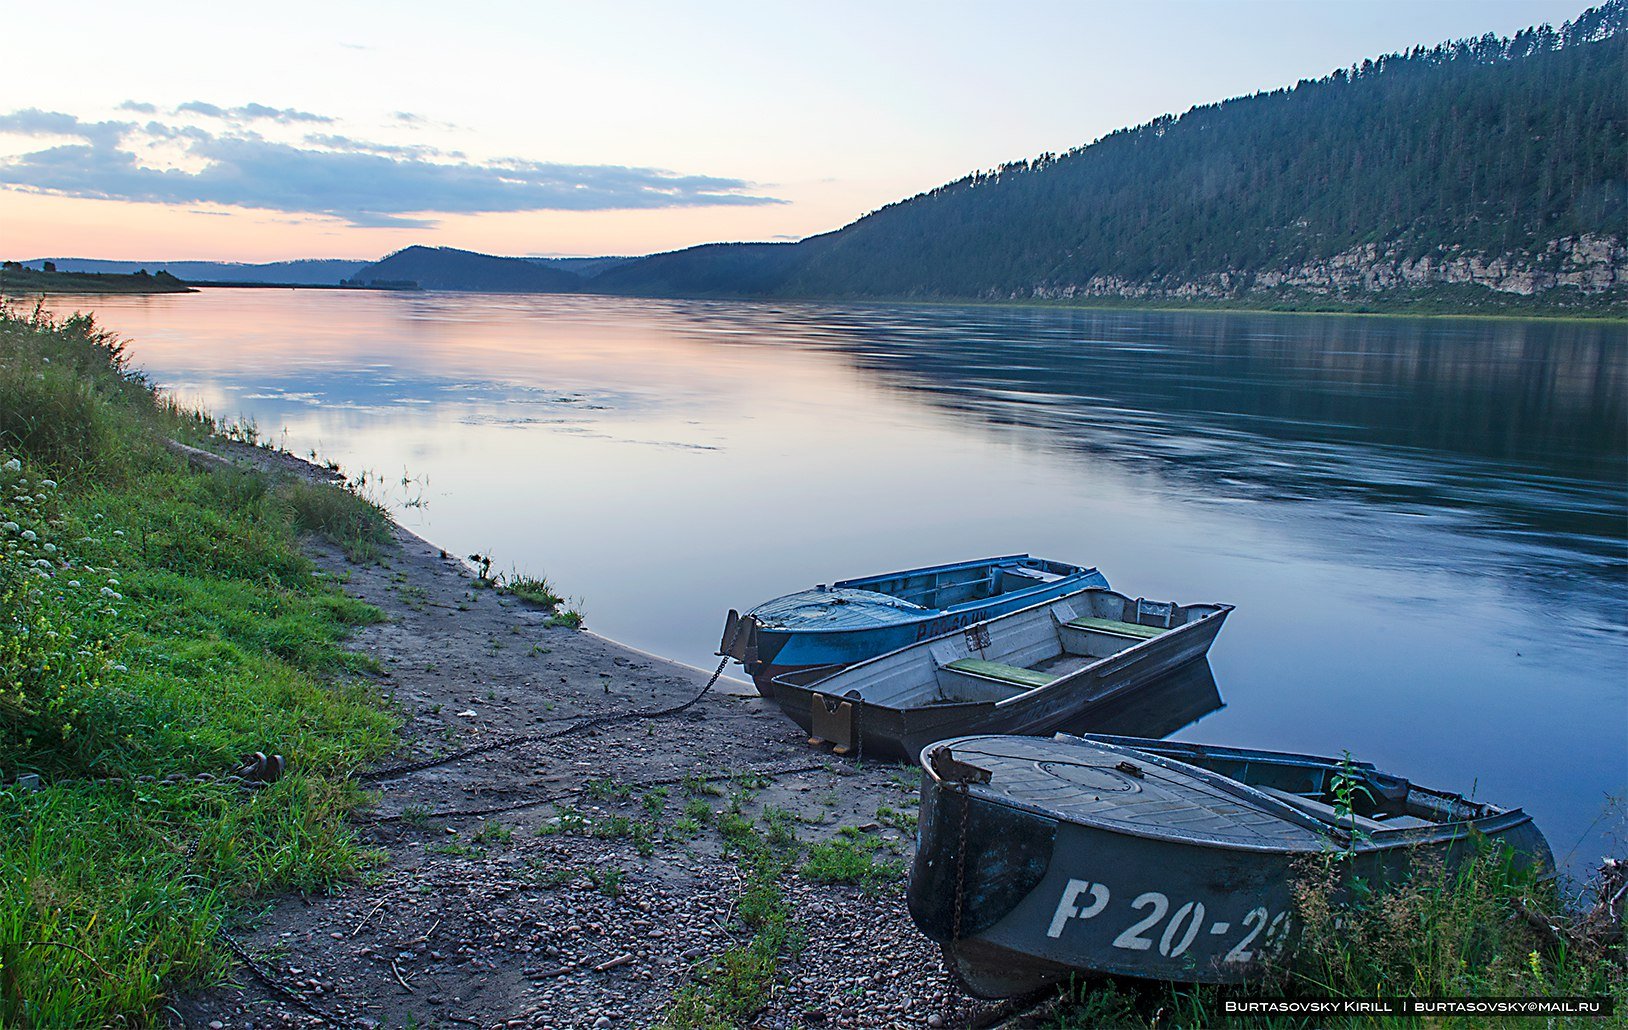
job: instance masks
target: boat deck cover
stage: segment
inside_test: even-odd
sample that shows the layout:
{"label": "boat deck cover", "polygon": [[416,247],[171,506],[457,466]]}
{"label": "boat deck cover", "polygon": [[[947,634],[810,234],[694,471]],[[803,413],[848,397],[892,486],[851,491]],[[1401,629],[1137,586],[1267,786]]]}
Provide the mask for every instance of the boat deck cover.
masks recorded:
{"label": "boat deck cover", "polygon": [[972,786],[974,794],[1004,798],[1043,811],[1060,820],[1158,838],[1195,843],[1291,849],[1319,849],[1327,839],[1313,829],[1284,816],[1269,800],[1259,804],[1230,793],[1221,783],[1233,783],[1215,773],[1176,763],[1161,763],[1141,753],[1081,742],[1017,736],[980,736],[953,742],[953,757],[991,772],[990,783]]}
{"label": "boat deck cover", "polygon": [[1147,626],[1102,618],[1092,617],[1079,617],[1067,623],[1069,627],[1085,630],[1095,630],[1117,635],[1150,639],[1168,631],[1164,628]]}
{"label": "boat deck cover", "polygon": [[790,629],[825,629],[850,630],[915,622],[935,611],[887,594],[855,588],[839,587],[825,590],[807,590],[779,597],[755,609],[753,614],[760,623],[768,627]]}
{"label": "boat deck cover", "polygon": [[1056,674],[980,659],[966,658],[949,662],[945,668],[1029,687],[1044,687],[1060,677]]}

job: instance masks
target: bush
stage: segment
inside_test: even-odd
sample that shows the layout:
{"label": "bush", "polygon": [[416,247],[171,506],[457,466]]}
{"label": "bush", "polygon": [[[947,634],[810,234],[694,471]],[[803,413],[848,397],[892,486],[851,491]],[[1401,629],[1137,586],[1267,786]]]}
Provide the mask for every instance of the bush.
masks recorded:
{"label": "bush", "polygon": [[279,494],[291,513],[292,523],[297,530],[322,535],[340,547],[352,561],[369,561],[377,558],[380,552],[392,542],[389,513],[380,505],[345,485],[294,480],[280,489]]}
{"label": "bush", "polygon": [[1483,841],[1478,852],[1450,870],[1439,861],[1421,860],[1406,880],[1381,886],[1347,881],[1337,855],[1318,856],[1301,865],[1295,887],[1295,914],[1300,928],[1295,949],[1282,966],[1268,970],[1261,981],[1239,986],[1194,986],[1104,977],[1078,978],[1051,1008],[1049,1024],[1060,1027],[1114,1026],[1361,1027],[1373,1025],[1369,1018],[1227,1016],[1224,999],[1276,998],[1475,997],[1611,997],[1620,1012],[1628,1002],[1621,943],[1607,947],[1576,933],[1564,938],[1538,929],[1534,922],[1563,928],[1576,923],[1554,883],[1516,866],[1508,849]]}
{"label": "bush", "polygon": [[127,467],[146,447],[146,434],[139,432],[139,423],[154,414],[153,395],[145,380],[128,370],[122,343],[96,326],[91,317],[78,315],[58,322],[38,311],[26,318],[0,307],[0,448],[60,475],[94,468],[104,474]]}
{"label": "bush", "polygon": [[[0,1026],[84,1026],[154,1022],[167,995],[224,977],[232,963],[215,936],[243,899],[279,889],[321,890],[370,861],[343,816],[363,798],[348,774],[395,747],[394,723],[370,684],[347,676],[368,662],[340,645],[348,626],[381,617],[377,610],[339,593],[299,550],[288,493],[319,498],[300,513],[359,511],[355,500],[281,485],[261,473],[190,467],[165,446],[173,438],[208,443],[215,423],[166,404],[125,368],[121,350],[86,319],[22,318],[0,309],[0,766],[5,778],[35,770],[45,779],[41,791],[0,790]],[[243,754],[259,750],[284,754],[291,771],[271,787],[251,792],[221,780]],[[376,510],[370,527],[338,519],[336,533],[377,541],[385,531]]]}

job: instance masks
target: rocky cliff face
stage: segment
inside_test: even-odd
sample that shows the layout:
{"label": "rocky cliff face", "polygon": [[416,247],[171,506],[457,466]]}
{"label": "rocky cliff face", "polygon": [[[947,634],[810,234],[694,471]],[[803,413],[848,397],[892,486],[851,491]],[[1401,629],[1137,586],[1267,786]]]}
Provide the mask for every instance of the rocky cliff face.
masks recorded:
{"label": "rocky cliff face", "polygon": [[1501,294],[1559,299],[1552,291],[1570,292],[1580,299],[1594,299],[1606,294],[1628,294],[1628,244],[1620,237],[1587,234],[1553,240],[1536,252],[1524,250],[1495,255],[1469,252],[1459,246],[1440,247],[1419,257],[1407,257],[1398,248],[1367,244],[1327,258],[1281,269],[1232,270],[1186,279],[1169,278],[1135,281],[1115,276],[1096,276],[1083,283],[1044,284],[1034,287],[1031,296],[1044,299],[1103,298],[1217,300],[1294,295],[1318,295],[1355,300],[1396,291],[1416,291],[1433,287],[1471,285]]}

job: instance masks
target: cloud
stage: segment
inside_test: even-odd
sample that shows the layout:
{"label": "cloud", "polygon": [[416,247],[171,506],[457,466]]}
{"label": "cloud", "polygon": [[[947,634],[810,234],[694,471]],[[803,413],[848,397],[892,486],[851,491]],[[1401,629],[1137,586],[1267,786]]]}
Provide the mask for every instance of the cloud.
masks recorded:
{"label": "cloud", "polygon": [[[570,165],[517,158],[483,162],[433,148],[374,143],[338,134],[306,135],[299,143],[283,142],[241,129],[222,132],[164,123],[84,122],[72,115],[30,109],[0,115],[0,132],[76,140],[0,160],[0,186],[66,196],[190,206],[208,204],[338,218],[355,227],[424,228],[435,225],[435,215],[554,210],[575,211],[776,204],[784,201],[753,192],[753,184],[740,179],[676,173],[661,169],[606,165]],[[250,104],[229,110],[195,100],[176,111],[215,118],[284,121],[332,121],[325,117]],[[137,152],[156,144],[180,153],[182,160],[164,168],[149,163]]]}
{"label": "cloud", "polygon": [[29,137],[48,136],[61,136],[81,139],[104,145],[112,145],[136,127],[132,123],[108,121],[104,122],[86,122],[67,114],[43,111],[35,107],[0,115],[0,132]]}
{"label": "cloud", "polygon": [[211,103],[196,100],[179,105],[175,110],[175,114],[193,114],[233,122],[242,122],[266,120],[282,123],[331,123],[333,118],[290,108],[279,109],[256,103],[249,103],[238,107],[224,108]]}
{"label": "cloud", "polygon": [[132,100],[127,100],[119,105],[119,109],[143,114],[152,115],[157,113],[158,109],[155,104],[144,102],[140,102]]}
{"label": "cloud", "polygon": [[445,151],[426,145],[411,145],[381,144],[336,134],[309,134],[304,137],[305,142],[325,149],[378,155],[397,158],[449,158],[462,159],[467,156],[461,151]]}

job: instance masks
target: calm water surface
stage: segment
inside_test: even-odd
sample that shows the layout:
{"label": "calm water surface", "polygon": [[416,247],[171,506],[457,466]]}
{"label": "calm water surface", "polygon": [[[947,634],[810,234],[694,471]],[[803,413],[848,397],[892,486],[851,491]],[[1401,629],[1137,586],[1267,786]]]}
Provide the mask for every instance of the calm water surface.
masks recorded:
{"label": "calm water surface", "polygon": [[1136,595],[1238,605],[1211,656],[1223,708],[1180,732],[1185,739],[1336,754],[1345,749],[1419,781],[1529,808],[1573,870],[1589,866],[1624,830],[1606,798],[1628,792],[1628,336],[1621,326],[1472,321],[677,302],[596,298],[209,290],[194,296],[98,298],[90,306],[131,344],[135,361],[180,398],[253,421],[275,441],[386,477],[403,523],[448,549],[550,577],[604,634],[683,661],[710,667],[725,609],[836,578],[1016,550],[1099,565],[1115,586]]}

